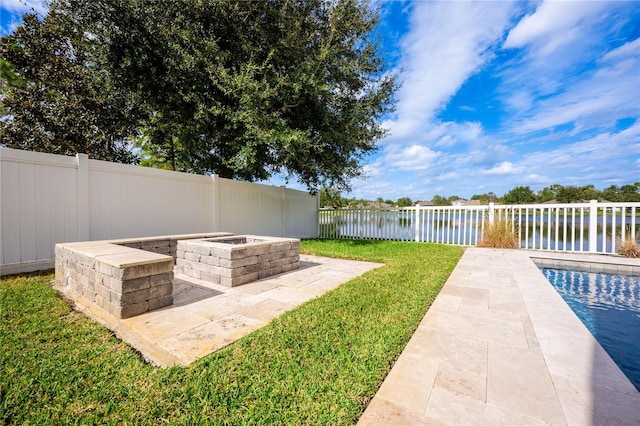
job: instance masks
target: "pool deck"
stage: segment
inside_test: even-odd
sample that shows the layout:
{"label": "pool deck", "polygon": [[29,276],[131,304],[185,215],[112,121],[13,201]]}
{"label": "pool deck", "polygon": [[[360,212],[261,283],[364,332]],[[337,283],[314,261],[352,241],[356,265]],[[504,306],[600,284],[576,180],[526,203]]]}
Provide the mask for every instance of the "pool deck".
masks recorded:
{"label": "pool deck", "polygon": [[640,271],[640,261],[599,255],[567,255],[527,251],[468,248],[361,418],[358,425],[514,425],[519,424],[590,425],[640,425],[640,394],[542,274],[531,258],[546,258],[546,265],[571,265],[574,261],[588,262],[614,272],[622,265],[625,270]]}

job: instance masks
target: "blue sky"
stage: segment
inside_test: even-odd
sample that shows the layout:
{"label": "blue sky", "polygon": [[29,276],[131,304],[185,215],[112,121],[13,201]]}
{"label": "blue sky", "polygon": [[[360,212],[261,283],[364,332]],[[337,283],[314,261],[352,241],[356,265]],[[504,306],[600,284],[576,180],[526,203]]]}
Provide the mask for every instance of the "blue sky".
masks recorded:
{"label": "blue sky", "polygon": [[[515,186],[527,185],[536,191],[551,184],[578,185],[593,184],[598,188],[640,181],[640,1],[540,1],[524,2],[488,1],[381,1],[382,17],[380,32],[385,39],[384,52],[403,85],[396,95],[397,111],[383,121],[390,135],[379,143],[379,151],[365,162],[366,179],[353,180],[353,193],[343,195],[372,199],[395,199],[406,196],[416,200],[429,200],[435,195],[468,197],[491,191],[500,196]],[[11,13],[25,10],[24,1],[0,0],[0,24],[4,33],[20,19]],[[277,176],[268,183],[282,184]],[[293,181],[287,186],[298,187]]]}

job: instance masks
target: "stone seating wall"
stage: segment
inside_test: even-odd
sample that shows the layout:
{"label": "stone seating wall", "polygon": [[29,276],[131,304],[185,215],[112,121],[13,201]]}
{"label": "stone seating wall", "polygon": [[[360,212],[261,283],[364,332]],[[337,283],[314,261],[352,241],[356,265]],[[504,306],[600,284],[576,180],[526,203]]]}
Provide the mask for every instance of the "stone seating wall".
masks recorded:
{"label": "stone seating wall", "polygon": [[[198,239],[179,241],[177,247],[176,272],[195,278],[229,287],[233,287],[299,268],[299,239],[256,236],[235,236],[229,239],[221,238],[204,240]],[[225,240],[239,240],[237,244],[227,244]]]}
{"label": "stone seating wall", "polygon": [[116,318],[127,318],[173,304],[172,295],[176,247],[179,239],[214,237],[233,235],[229,233],[207,233],[118,240],[65,243],[55,245],[56,260],[55,265],[56,279],[62,286],[66,295],[76,301],[95,304]]}

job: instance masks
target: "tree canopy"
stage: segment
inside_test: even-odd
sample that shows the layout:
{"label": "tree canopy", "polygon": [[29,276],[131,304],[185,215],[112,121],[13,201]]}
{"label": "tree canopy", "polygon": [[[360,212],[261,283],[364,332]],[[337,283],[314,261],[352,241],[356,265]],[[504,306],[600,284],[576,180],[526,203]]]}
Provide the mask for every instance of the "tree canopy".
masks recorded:
{"label": "tree canopy", "polygon": [[69,16],[52,11],[41,21],[33,14],[23,15],[24,22],[14,32],[0,40],[0,76],[2,80],[2,111],[5,116],[0,122],[0,144],[7,147],[68,155],[80,152],[90,154],[91,158],[123,162],[134,162],[134,156],[124,138],[135,129],[128,96],[115,90],[109,75],[96,67],[93,61],[95,45],[75,24]]}
{"label": "tree canopy", "polygon": [[501,203],[506,204],[521,204],[536,203],[536,196],[529,186],[518,186],[505,193],[501,198]]}
{"label": "tree canopy", "polygon": [[413,205],[413,201],[408,197],[401,197],[396,201],[395,205],[399,207],[404,207],[411,206]]}
{"label": "tree canopy", "polygon": [[[348,189],[350,179],[360,175],[362,158],[376,149],[376,141],[386,134],[379,120],[392,109],[392,97],[396,84],[381,56],[375,31],[379,10],[367,1],[287,0],[262,1],[178,0],[167,2],[144,0],[53,0],[49,13],[42,22],[30,17],[13,34],[3,38],[0,56],[13,65],[17,76],[27,79],[29,88],[10,91],[5,101],[11,117],[0,130],[3,143],[33,148],[34,144],[24,129],[35,126],[50,152],[67,152],[56,148],[78,138],[91,150],[89,132],[82,131],[83,139],[70,130],[92,128],[112,142],[135,140],[145,164],[197,173],[216,173],[224,177],[261,181],[276,173],[298,180],[312,190],[328,185],[341,190]],[[47,107],[34,116],[30,102],[50,94]],[[20,58],[30,57],[30,43],[43,45],[41,58],[28,63]],[[122,124],[121,128],[106,127],[106,122]],[[61,109],[59,113],[50,110],[56,101]],[[135,129],[130,128],[128,118],[135,118]],[[92,110],[95,122],[87,121]],[[119,114],[127,119],[113,120]]]}
{"label": "tree canopy", "polygon": [[587,202],[593,199],[601,201],[618,202],[636,202],[640,201],[640,181],[633,184],[627,184],[620,186],[612,185],[603,190],[596,189],[594,185],[574,186],[565,186],[558,184],[554,184],[544,188],[535,193],[527,186],[519,186],[514,188],[502,196],[499,201],[503,204],[512,204],[543,203],[553,201],[561,203]]}

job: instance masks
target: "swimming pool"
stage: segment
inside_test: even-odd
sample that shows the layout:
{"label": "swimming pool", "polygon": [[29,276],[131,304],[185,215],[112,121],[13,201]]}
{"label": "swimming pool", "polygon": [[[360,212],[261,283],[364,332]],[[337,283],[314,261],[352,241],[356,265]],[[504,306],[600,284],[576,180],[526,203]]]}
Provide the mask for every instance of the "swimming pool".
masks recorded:
{"label": "swimming pool", "polygon": [[542,267],[541,270],[545,276],[634,385],[640,392],[640,276],[612,275],[614,274],[572,271]]}

